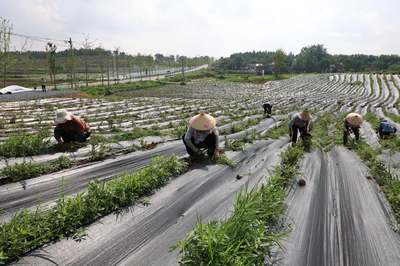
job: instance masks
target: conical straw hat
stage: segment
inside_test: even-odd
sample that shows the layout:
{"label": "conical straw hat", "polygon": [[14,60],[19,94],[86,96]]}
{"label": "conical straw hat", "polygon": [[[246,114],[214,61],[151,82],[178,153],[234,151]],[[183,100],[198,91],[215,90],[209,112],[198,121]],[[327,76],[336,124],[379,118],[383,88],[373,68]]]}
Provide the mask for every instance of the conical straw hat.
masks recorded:
{"label": "conical straw hat", "polygon": [[210,115],[202,113],[201,114],[194,116],[189,120],[189,125],[196,130],[203,131],[209,130],[214,128],[216,124],[216,120]]}
{"label": "conical straw hat", "polygon": [[309,121],[312,120],[312,117],[308,109],[309,108],[305,108],[302,112],[298,114],[298,116],[301,120],[305,121]]}
{"label": "conical straw hat", "polygon": [[358,126],[358,125],[362,124],[363,120],[362,116],[360,114],[356,113],[349,113],[346,117],[347,122],[354,126]]}

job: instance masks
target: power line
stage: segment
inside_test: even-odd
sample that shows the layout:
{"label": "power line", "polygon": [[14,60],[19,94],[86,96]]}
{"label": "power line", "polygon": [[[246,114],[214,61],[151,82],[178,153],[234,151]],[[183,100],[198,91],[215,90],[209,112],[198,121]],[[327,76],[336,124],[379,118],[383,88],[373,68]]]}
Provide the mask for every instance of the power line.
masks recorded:
{"label": "power line", "polygon": [[68,43],[68,40],[62,40],[50,38],[41,37],[33,36],[24,35],[20,34],[14,33],[11,32],[10,34],[12,35],[24,37],[28,38],[41,39],[46,40],[57,41],[61,41],[67,43]]}
{"label": "power line", "polygon": [[[11,32],[10,34],[16,36],[22,37],[37,41],[45,43],[48,43],[49,41],[53,41],[53,42],[57,41],[58,42],[62,42],[66,44],[57,43],[57,45],[66,47],[70,47],[67,44],[70,41],[66,40],[63,40],[51,38],[42,37],[32,36],[20,34],[15,33]],[[80,44],[76,42],[72,42],[79,45],[81,45]]]}

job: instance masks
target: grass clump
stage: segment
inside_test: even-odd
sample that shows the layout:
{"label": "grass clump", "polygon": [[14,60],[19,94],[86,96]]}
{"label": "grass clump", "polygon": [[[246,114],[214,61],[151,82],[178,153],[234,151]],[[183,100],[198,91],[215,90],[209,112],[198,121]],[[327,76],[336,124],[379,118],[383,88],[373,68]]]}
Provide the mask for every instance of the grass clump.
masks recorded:
{"label": "grass clump", "polygon": [[266,132],[265,136],[274,139],[278,139],[283,136],[285,136],[288,134],[289,130],[288,125],[290,122],[291,118],[289,116],[278,125],[276,123],[275,126],[271,128]]}
{"label": "grass clump", "polygon": [[203,225],[200,216],[198,219],[195,230],[189,233],[185,239],[176,245],[171,247],[171,251],[180,248],[180,263],[186,265],[263,265],[265,257],[271,255],[271,249],[275,246],[282,246],[279,240],[287,233],[278,231],[280,230],[274,225],[283,217],[283,212],[285,209],[284,202],[286,195],[284,189],[287,183],[297,175],[298,171],[298,161],[304,153],[301,149],[289,147],[287,151],[281,155],[282,163],[275,167],[274,172],[275,174],[271,176],[266,184],[259,183],[250,190],[247,183],[243,193],[238,193],[231,216],[220,221],[214,220],[207,224]]}
{"label": "grass clump", "polygon": [[395,216],[397,223],[395,230],[400,231],[400,196],[399,192],[400,186],[400,181],[395,173],[390,171],[390,169],[378,156],[381,152],[380,148],[372,149],[362,141],[354,148],[357,152],[366,165],[370,168],[370,172],[371,174],[379,185],[381,189],[385,194],[392,208],[394,216]]}
{"label": "grass clump", "polygon": [[379,124],[379,120],[377,116],[373,113],[369,111],[363,116],[364,121],[365,120],[368,121],[371,125],[373,129],[377,129],[377,128]]}
{"label": "grass clump", "polygon": [[8,158],[23,157],[37,155],[48,150],[50,146],[50,134],[49,130],[45,129],[41,129],[36,135],[27,135],[29,134],[18,136],[12,136],[6,140],[4,144],[0,145],[0,158]]}
{"label": "grass clump", "polygon": [[54,161],[49,162],[45,163],[39,163],[32,161],[27,162],[25,161],[19,164],[15,163],[14,165],[9,165],[6,161],[6,167],[0,171],[4,177],[9,178],[14,182],[36,177],[42,175],[58,171],[64,169],[68,168],[73,165],[73,161],[68,158],[69,157],[64,156],[60,156],[59,158]]}
{"label": "grass clump", "polygon": [[232,168],[236,168],[237,167],[237,163],[235,163],[231,160],[224,154],[219,154],[219,158],[216,161],[217,165],[218,164],[226,165]]}
{"label": "grass clump", "polygon": [[251,143],[252,141],[251,139],[251,141],[246,137],[236,140],[230,140],[226,139],[225,142],[224,147],[225,145],[225,150],[240,151],[244,151],[247,143]]}
{"label": "grass clump", "polygon": [[[67,235],[75,235],[84,232],[82,226],[106,214],[132,203],[138,202],[141,196],[145,195],[166,184],[170,178],[181,173],[187,169],[187,164],[184,162],[178,162],[176,155],[166,159],[160,156],[154,159],[150,165],[137,172],[121,174],[111,181],[105,182],[95,180],[88,185],[87,191],[83,192],[79,192],[73,197],[63,194],[56,200],[54,206],[44,208],[40,204],[35,211],[29,211],[26,209],[22,209],[11,217],[11,221],[0,224],[0,264],[14,259],[23,253],[57,238],[63,237]],[[64,189],[64,180],[62,185]]]}
{"label": "grass clump", "polygon": [[91,96],[96,98],[113,95],[118,96],[124,96],[124,92],[134,90],[150,88],[164,86],[166,82],[162,81],[153,81],[146,80],[142,81],[113,84],[110,84],[110,91],[108,88],[108,84],[104,85],[91,86],[87,87],[80,87],[79,90],[86,93]]}

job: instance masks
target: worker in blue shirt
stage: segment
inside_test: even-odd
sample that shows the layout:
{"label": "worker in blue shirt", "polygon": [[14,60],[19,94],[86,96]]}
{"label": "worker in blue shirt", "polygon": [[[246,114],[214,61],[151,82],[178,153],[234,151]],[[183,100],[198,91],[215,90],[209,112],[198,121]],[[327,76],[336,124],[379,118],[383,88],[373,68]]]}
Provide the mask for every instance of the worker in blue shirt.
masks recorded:
{"label": "worker in blue shirt", "polygon": [[377,128],[377,132],[379,135],[380,139],[385,139],[389,137],[391,133],[396,133],[397,131],[396,127],[392,126],[387,120],[382,117],[378,120],[380,121],[378,126]]}

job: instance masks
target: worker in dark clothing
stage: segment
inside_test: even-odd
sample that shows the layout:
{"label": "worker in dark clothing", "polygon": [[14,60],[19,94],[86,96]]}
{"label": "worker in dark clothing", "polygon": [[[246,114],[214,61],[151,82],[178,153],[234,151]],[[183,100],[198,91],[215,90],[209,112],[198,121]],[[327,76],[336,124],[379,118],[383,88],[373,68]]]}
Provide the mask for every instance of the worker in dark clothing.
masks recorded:
{"label": "worker in dark clothing", "polygon": [[379,134],[380,139],[387,139],[392,133],[396,133],[397,132],[397,128],[391,125],[387,120],[382,117],[378,120],[380,121],[377,129],[377,133]]}
{"label": "worker in dark clothing", "polygon": [[342,124],[343,132],[343,145],[345,145],[346,147],[348,136],[353,132],[355,136],[355,140],[358,141],[359,139],[359,133],[360,125],[362,124],[363,120],[362,116],[360,114],[356,113],[349,113],[344,119]]}
{"label": "worker in dark clothing", "polygon": [[311,136],[308,132],[308,125],[310,120],[311,122],[312,118],[312,117],[307,107],[303,111],[292,116],[292,118],[289,124],[288,123],[289,129],[289,135],[291,139],[293,147],[297,141],[297,136],[299,130],[300,134],[300,135],[303,140],[307,139],[305,138],[310,138]]}
{"label": "worker in dark clothing", "polygon": [[272,108],[272,104],[268,103],[270,102],[265,102],[267,103],[264,103],[262,107],[264,108],[264,117],[270,117],[271,115]]}

